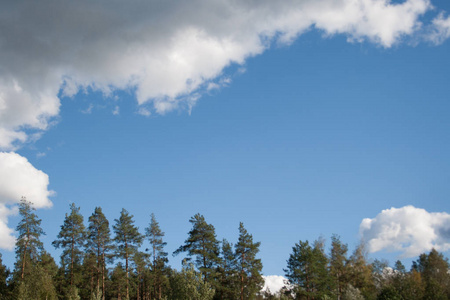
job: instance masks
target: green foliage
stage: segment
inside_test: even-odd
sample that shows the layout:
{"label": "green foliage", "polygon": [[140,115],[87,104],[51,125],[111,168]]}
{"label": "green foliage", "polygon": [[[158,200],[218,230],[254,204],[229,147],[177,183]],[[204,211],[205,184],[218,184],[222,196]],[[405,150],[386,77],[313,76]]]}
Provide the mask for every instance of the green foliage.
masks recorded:
{"label": "green foliage", "polygon": [[137,251],[138,247],[142,244],[143,236],[139,233],[138,229],[134,224],[133,215],[130,215],[126,209],[122,209],[121,214],[119,219],[115,219],[115,224],[113,228],[115,235],[114,240],[116,244],[116,256],[125,260],[126,293],[126,299],[129,299],[129,291],[130,287],[129,280],[129,261],[132,257]]}
{"label": "green foliage", "polygon": [[152,212],[151,216],[151,220],[149,226],[145,230],[146,232],[146,236],[150,243],[151,249],[150,249],[152,257],[152,267],[151,271],[152,283],[152,291],[150,292],[153,298],[160,299],[162,298],[163,291],[163,287],[167,284],[167,278],[164,273],[165,269],[165,265],[168,261],[167,257],[168,253],[164,251],[164,247],[165,247],[167,243],[163,241],[164,233],[160,228],[159,224],[156,219],[154,214]]}
{"label": "green foliage", "polygon": [[261,259],[257,259],[256,256],[259,251],[260,242],[254,243],[252,235],[247,232],[242,222],[240,222],[238,243],[235,245],[236,265],[240,280],[240,299],[253,299],[262,288],[264,281],[261,274],[262,268],[262,264]]}
{"label": "green foliage", "polygon": [[450,282],[449,265],[448,260],[443,257],[443,255],[434,249],[432,249],[429,254],[421,254],[418,260],[413,263],[413,270],[414,270],[420,273],[424,283],[424,299],[446,299],[450,298]]}
{"label": "green foliage", "polygon": [[56,248],[62,248],[61,261],[62,265],[68,267],[70,285],[77,284],[81,279],[81,263],[84,253],[83,249],[86,241],[86,231],[83,222],[83,217],[80,213],[80,207],[77,208],[73,202],[70,206],[70,214],[66,214],[65,219],[57,238],[52,244]]}
{"label": "green foliage", "polygon": [[175,300],[212,300],[214,296],[215,292],[212,285],[202,279],[202,275],[200,272],[196,272],[192,264],[184,265],[181,272],[173,271],[170,277],[170,299]]}
{"label": "green foliage", "polygon": [[81,300],[81,297],[79,295],[79,291],[77,287],[75,286],[70,286],[66,295],[65,299],[70,300]]}
{"label": "green foliage", "polygon": [[116,267],[114,269],[111,275],[111,286],[109,290],[111,294],[110,296],[120,299],[120,298],[125,297],[126,293],[126,284],[127,286],[126,277],[126,273],[121,263],[118,263]]}
{"label": "green foliage", "polygon": [[206,281],[214,279],[215,273],[215,269],[219,261],[219,243],[216,238],[215,230],[214,226],[207,223],[202,215],[197,214],[188,221],[192,224],[192,228],[188,234],[188,238],[185,242],[185,244],[179,247],[174,253],[174,256],[182,252],[186,252],[189,257],[195,256],[194,264],[202,273]]}
{"label": "green foliage", "polygon": [[8,288],[8,278],[10,274],[10,272],[6,266],[4,264],[3,266],[2,255],[0,252],[0,299],[7,299],[10,295],[10,291]]}
{"label": "green foliage", "polygon": [[57,298],[56,290],[51,276],[38,264],[31,266],[30,271],[20,282],[17,289],[16,293],[19,300],[27,300],[31,299],[38,300],[52,300]]}
{"label": "green foliage", "polygon": [[394,288],[390,286],[387,286],[382,289],[380,294],[378,294],[377,299],[378,300],[401,300],[403,299],[399,292]]}
{"label": "green foliage", "polygon": [[367,256],[365,245],[364,243],[360,243],[356,248],[353,253],[349,260],[349,271],[350,279],[349,281],[351,285],[359,290],[366,299],[375,299],[377,294],[372,274],[372,266],[368,263],[366,258]]}
{"label": "green foliage", "polygon": [[87,244],[86,245],[87,251],[95,255],[96,261],[96,285],[99,290],[100,286],[103,294],[105,293],[105,285],[106,263],[107,258],[110,257],[110,253],[113,248],[111,239],[110,235],[109,222],[103,213],[101,207],[96,207],[93,214],[89,217],[88,234]]}
{"label": "green foliage", "polygon": [[343,300],[365,300],[364,296],[363,296],[358,288],[356,288],[349,284],[346,288],[343,294],[342,299]]}
{"label": "green foliage", "polygon": [[15,250],[16,256],[15,270],[16,276],[22,279],[31,272],[32,267],[36,264],[40,254],[43,249],[43,244],[40,240],[40,236],[45,234],[41,227],[40,228],[41,221],[33,211],[35,210],[31,202],[27,201],[23,196],[19,204],[19,214],[21,219],[16,228],[18,235],[16,242],[16,246]]}
{"label": "green foliage", "polygon": [[222,249],[221,254],[222,258],[219,265],[218,270],[218,278],[216,294],[216,298],[221,299],[238,299],[240,295],[240,284],[239,273],[237,269],[237,262],[235,253],[233,250],[233,245],[223,238],[222,245]]}
{"label": "green foliage", "polygon": [[[102,300],[109,299],[137,299],[141,300],[156,299],[234,299],[286,299],[395,300],[437,300],[450,298],[450,277],[448,260],[435,249],[420,255],[409,272],[399,260],[395,264],[394,269],[389,268],[387,262],[376,260],[371,264],[367,262],[364,244],[359,245],[348,259],[348,247],[340,241],[339,236],[333,235],[329,259],[324,252],[324,242],[319,240],[310,245],[307,241],[296,244],[284,270],[291,284],[284,287],[279,293],[261,292],[263,282],[261,274],[262,266],[261,260],[257,258],[260,246],[240,223],[238,241],[234,246],[224,239],[221,244],[216,240],[215,230],[199,213],[190,219],[192,226],[187,241],[173,253],[187,252],[187,256],[193,260],[198,270],[194,269],[194,264],[184,265],[180,272],[170,269],[163,239],[164,235],[153,213],[145,234],[150,244],[149,252],[139,252],[143,237],[134,223],[133,218],[124,208],[114,226],[114,248],[110,238],[109,223],[98,206],[89,219],[89,226],[86,234],[79,208],[72,204],[57,239],[52,244],[57,248],[62,248],[61,267],[57,266],[52,256],[44,250],[40,237],[44,233],[40,227],[41,221],[33,211],[32,204],[23,198],[19,206],[21,219],[17,227],[16,261],[13,276],[3,264],[0,253],[0,300],[29,300],[78,299]],[[117,259],[124,259],[124,266],[120,261],[110,272],[106,268],[106,262],[110,256],[113,248]]]}
{"label": "green foliage", "polygon": [[332,285],[334,292],[338,299],[341,297],[346,286],[347,286],[349,282],[348,265],[347,267],[348,257],[347,259],[348,246],[340,241],[340,237],[337,235],[333,235],[331,239],[332,240],[330,257],[329,268],[329,273],[332,281]]}
{"label": "green foliage", "polygon": [[327,259],[323,250],[323,243],[320,241],[316,242],[312,248],[308,241],[304,242],[301,241],[293,247],[293,252],[290,256],[287,262],[287,267],[284,271],[291,284],[295,286],[294,291],[298,298],[305,297],[315,299],[319,299],[330,295],[330,279],[327,270]]}

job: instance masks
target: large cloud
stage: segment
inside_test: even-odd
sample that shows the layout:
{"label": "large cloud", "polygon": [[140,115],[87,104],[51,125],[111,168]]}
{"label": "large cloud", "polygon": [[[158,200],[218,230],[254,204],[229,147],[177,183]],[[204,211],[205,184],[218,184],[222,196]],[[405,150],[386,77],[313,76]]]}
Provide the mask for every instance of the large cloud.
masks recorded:
{"label": "large cloud", "polygon": [[163,113],[180,107],[191,108],[206,87],[221,85],[224,69],[232,63],[241,64],[249,57],[262,53],[273,42],[288,43],[313,26],[328,34],[345,33],[351,41],[367,40],[389,48],[405,36],[411,35],[421,27],[419,17],[432,8],[429,0],[409,0],[395,4],[385,0],[289,0],[279,1],[265,0],[257,1],[207,0],[173,1],[106,0],[90,1],[47,0],[37,1],[0,1],[0,116],[0,148],[13,149],[29,138],[29,129],[44,131],[52,118],[58,115],[60,103],[58,96],[61,91],[63,95],[72,96],[80,90],[101,90],[108,96],[117,89],[135,90],[137,101],[140,105],[146,104],[158,113]]}
{"label": "large cloud", "polygon": [[413,206],[407,206],[400,208],[393,208],[384,210],[373,219],[367,218],[363,220],[360,226],[360,233],[367,244],[370,252],[376,252],[381,250],[394,251],[401,251],[403,257],[413,257],[430,250],[434,248],[439,251],[446,251],[450,249],[450,214],[444,212],[436,213],[430,213],[423,209],[417,208]]}
{"label": "large cloud", "polygon": [[15,241],[13,234],[13,230],[7,226],[9,215],[17,213],[14,207],[11,209],[7,207],[13,204],[18,203],[22,196],[26,197],[28,201],[32,202],[35,208],[51,207],[52,203],[49,198],[53,192],[48,190],[49,180],[48,175],[35,168],[29,163],[27,159],[15,153],[10,153],[0,152],[0,248],[9,249],[13,249]]}

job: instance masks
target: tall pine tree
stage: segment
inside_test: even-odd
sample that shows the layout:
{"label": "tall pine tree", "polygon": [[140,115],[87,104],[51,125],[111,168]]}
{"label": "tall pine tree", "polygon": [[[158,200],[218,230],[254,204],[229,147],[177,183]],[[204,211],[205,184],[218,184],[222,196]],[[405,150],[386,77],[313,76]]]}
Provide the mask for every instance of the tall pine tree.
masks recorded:
{"label": "tall pine tree", "polygon": [[129,279],[129,262],[130,260],[142,243],[144,237],[139,233],[138,229],[134,224],[133,215],[130,215],[126,209],[122,209],[121,214],[119,219],[115,219],[115,224],[113,228],[115,235],[114,240],[116,244],[116,256],[125,260],[126,292],[126,299],[129,299],[129,292],[130,288]]}
{"label": "tall pine tree", "polygon": [[215,230],[214,226],[207,223],[201,214],[196,214],[188,221],[192,224],[192,228],[188,234],[188,238],[185,242],[185,244],[179,247],[174,253],[174,256],[182,252],[186,252],[189,257],[195,256],[195,266],[200,270],[204,277],[205,281],[213,281],[215,274],[215,269],[220,259],[219,256],[219,243],[216,238]]}
{"label": "tall pine tree", "polygon": [[[80,208],[76,207],[73,202],[70,206],[70,214],[66,214],[64,222],[58,235],[56,240],[52,243],[56,249],[62,248],[61,261],[63,266],[68,266],[69,271],[70,285],[71,287],[77,283],[81,278],[81,264],[84,253],[83,251],[86,240],[86,231],[83,222],[83,217],[80,213]],[[77,275],[75,279],[75,274]]]}
{"label": "tall pine tree", "polygon": [[102,211],[101,207],[96,207],[94,212],[89,218],[88,233],[87,248],[88,252],[92,253],[96,256],[97,274],[96,273],[97,284],[96,282],[97,289],[100,289],[101,284],[102,299],[105,299],[105,287],[106,265],[106,260],[109,254],[113,247],[112,242],[110,235],[109,223]]}
{"label": "tall pine tree", "polygon": [[163,272],[168,259],[167,260],[168,253],[164,251],[164,247],[165,247],[167,243],[163,241],[164,233],[160,228],[159,224],[156,219],[154,214],[152,212],[151,216],[151,220],[148,228],[146,228],[146,236],[150,242],[152,255],[152,272],[154,284],[154,297],[158,299],[162,299],[162,286],[164,281],[164,276]]}
{"label": "tall pine tree", "polygon": [[261,259],[257,259],[256,256],[259,251],[260,242],[253,242],[253,236],[247,232],[242,222],[240,222],[239,229],[239,236],[237,244],[235,245],[236,263],[238,269],[240,280],[240,299],[253,299],[255,296],[262,288],[264,281],[261,274],[262,268]]}
{"label": "tall pine tree", "polygon": [[332,240],[332,244],[331,248],[329,269],[333,284],[334,292],[338,300],[340,300],[342,296],[345,289],[349,283],[348,267],[347,266],[347,258],[348,246],[340,241],[340,237],[334,234],[331,239]]}
{"label": "tall pine tree", "polygon": [[319,241],[315,242],[313,246],[310,245],[308,241],[298,241],[300,242],[293,247],[293,251],[287,262],[287,267],[284,271],[291,284],[294,285],[294,290],[298,298],[315,299],[320,299],[327,296],[329,289],[328,285],[329,283],[327,269],[327,259],[323,250],[323,242]]}
{"label": "tall pine tree", "polygon": [[27,201],[25,197],[22,198],[19,205],[19,214],[22,218],[16,228],[18,235],[15,252],[16,254],[16,262],[15,273],[22,279],[24,279],[25,275],[30,272],[32,266],[36,264],[39,258],[41,251],[43,251],[43,244],[40,240],[40,236],[45,234],[41,227],[40,228],[41,221],[34,212],[35,210],[31,202]]}

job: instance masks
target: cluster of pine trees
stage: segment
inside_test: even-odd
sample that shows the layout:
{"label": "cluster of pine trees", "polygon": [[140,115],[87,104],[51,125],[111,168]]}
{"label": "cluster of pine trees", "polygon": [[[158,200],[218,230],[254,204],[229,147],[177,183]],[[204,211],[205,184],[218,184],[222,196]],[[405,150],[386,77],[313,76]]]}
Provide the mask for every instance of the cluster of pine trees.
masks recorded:
{"label": "cluster of pine trees", "polygon": [[[2,263],[0,254],[0,299],[10,300],[51,299],[85,300],[130,299],[142,300],[161,299],[211,300],[216,299],[238,300],[251,299],[324,299],[352,300],[367,299],[372,300],[450,299],[450,276],[448,259],[434,249],[429,254],[421,254],[408,272],[399,260],[395,264],[395,268],[389,268],[387,262],[380,261],[368,262],[363,243],[359,245],[352,254],[348,255],[348,246],[336,235],[332,236],[330,253],[326,254],[323,238],[311,244],[307,241],[299,241],[293,248],[284,271],[287,279],[285,286],[280,292],[261,291],[264,281],[261,274],[262,266],[261,260],[257,258],[260,246],[240,223],[238,240],[234,245],[226,240],[218,241],[214,226],[207,223],[203,215],[197,214],[189,220],[192,227],[185,242],[172,255],[186,254],[181,271],[177,271],[168,265],[168,254],[165,250],[164,234],[153,214],[144,233],[139,232],[131,216],[124,208],[110,229],[110,224],[99,206],[89,218],[87,228],[78,207],[72,203],[53,246],[62,250],[59,267],[54,259],[44,248],[40,238],[44,233],[41,227],[41,221],[35,213],[32,204],[23,198],[19,206],[20,221],[17,227],[16,260],[13,271],[9,271]],[[150,247],[144,251],[140,249],[146,238]]]}
{"label": "cluster of pine trees", "polygon": [[[56,248],[62,250],[60,266],[56,264],[53,258],[44,248],[40,238],[44,233],[41,227],[41,221],[35,213],[32,204],[23,198],[19,206],[20,221],[17,227],[16,258],[14,269],[11,273],[2,263],[0,254],[0,299],[28,300],[33,299],[65,299],[69,300],[82,299],[102,300],[109,299],[136,299],[140,300],[161,299],[196,299],[200,300],[217,299],[253,299],[260,291],[263,284],[261,260],[256,257],[260,243],[254,241],[241,222],[239,228],[239,239],[234,245],[225,240],[218,242],[214,226],[207,223],[203,215],[197,214],[188,221],[193,225],[185,242],[173,254],[187,253],[181,271],[169,268],[163,233],[153,213],[143,235],[134,224],[133,216],[122,208],[119,219],[115,219],[110,233],[110,223],[98,206],[88,220],[88,227],[84,226],[84,219],[75,203],[70,205],[70,211],[66,215],[56,240],[51,244]],[[149,243],[149,249],[139,250],[146,238]]]}
{"label": "cluster of pine trees", "polygon": [[405,267],[400,261],[395,261],[395,268],[390,268],[387,261],[376,260],[372,263],[368,263],[366,251],[363,243],[356,247],[352,254],[348,256],[348,246],[340,241],[339,236],[333,235],[331,239],[331,249],[328,256],[325,252],[324,241],[320,239],[311,244],[307,241],[301,241],[294,246],[288,260],[285,275],[290,283],[284,287],[279,297],[267,296],[268,299],[315,299],[366,300],[439,300],[450,299],[450,267],[447,258],[433,248],[428,254],[421,254],[417,260],[413,262],[411,270],[407,271]]}

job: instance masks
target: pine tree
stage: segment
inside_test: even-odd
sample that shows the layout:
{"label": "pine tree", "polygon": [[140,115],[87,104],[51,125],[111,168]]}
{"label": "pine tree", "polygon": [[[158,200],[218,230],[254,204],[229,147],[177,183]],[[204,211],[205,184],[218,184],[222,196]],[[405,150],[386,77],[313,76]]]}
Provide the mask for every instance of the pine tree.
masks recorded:
{"label": "pine tree", "polygon": [[288,263],[287,267],[284,271],[291,284],[295,285],[295,291],[298,297],[306,297],[306,299],[319,299],[322,297],[327,297],[328,286],[327,261],[323,249],[323,243],[319,241],[314,243],[312,248],[308,241],[298,241],[300,242],[293,247],[293,252],[290,256],[287,262]]}
{"label": "pine tree", "polygon": [[109,254],[113,247],[112,242],[110,235],[109,223],[107,219],[103,213],[101,207],[96,207],[94,212],[89,218],[88,232],[87,249],[90,252],[95,254],[96,258],[97,272],[96,276],[97,280],[97,290],[96,294],[99,294],[100,285],[101,283],[102,299],[105,300],[105,286],[106,264],[106,260]]}
{"label": "pine tree", "polygon": [[[186,252],[189,257],[195,256],[195,266],[200,270],[204,277],[205,281],[213,281],[215,274],[215,269],[219,261],[219,243],[216,238],[215,230],[214,226],[207,223],[202,215],[196,214],[188,221],[192,224],[192,228],[188,234],[188,238],[185,242],[185,244],[179,247],[173,254],[176,255],[182,252]],[[186,260],[190,261],[190,258]]]}
{"label": "pine tree", "polygon": [[330,256],[330,275],[333,281],[333,285],[335,290],[335,294],[338,300],[340,300],[344,290],[348,285],[347,254],[348,250],[348,246],[342,243],[338,235],[333,235],[331,239],[332,241],[332,246]]}
{"label": "pine tree", "polygon": [[433,248],[428,255],[424,253],[420,255],[418,260],[413,263],[413,269],[421,274],[424,284],[424,299],[446,299],[450,298],[450,277],[449,270],[450,266],[447,259],[440,253]]}
{"label": "pine tree", "polygon": [[31,267],[37,263],[40,254],[43,249],[43,244],[40,240],[40,236],[45,234],[41,227],[40,228],[41,221],[33,211],[35,210],[31,202],[27,201],[25,197],[22,198],[19,205],[19,214],[22,218],[16,228],[19,235],[16,242],[16,247],[15,251],[16,255],[16,274],[20,276],[20,280],[23,280],[27,273],[30,273]]}
{"label": "pine tree", "polygon": [[0,299],[9,299],[7,298],[11,295],[10,294],[8,287],[8,278],[10,274],[10,272],[8,268],[4,265],[3,266],[2,255],[0,252]]}
{"label": "pine tree", "polygon": [[237,244],[235,245],[236,263],[240,279],[240,299],[252,299],[262,288],[264,281],[261,274],[262,268],[261,259],[257,259],[256,256],[259,251],[260,242],[254,243],[252,235],[247,232],[242,222],[240,222],[239,229],[239,236]]}
{"label": "pine tree", "polygon": [[170,277],[170,295],[169,299],[176,300],[212,300],[215,293],[214,289],[211,284],[202,280],[202,275],[194,270],[194,266],[191,264],[186,264],[184,259],[184,263],[181,273],[174,270]]}
{"label": "pine tree", "polygon": [[[79,280],[80,272],[75,271],[81,267],[81,262],[84,254],[83,250],[86,240],[86,231],[83,222],[83,217],[80,213],[80,207],[77,208],[73,202],[70,206],[70,214],[66,214],[65,219],[57,238],[52,244],[56,248],[62,248],[63,250],[61,257],[62,265],[68,266],[70,275],[70,286],[73,286]],[[73,295],[74,289],[70,289]],[[77,273],[77,277],[75,280],[75,273]]]}
{"label": "pine tree", "polygon": [[139,233],[138,228],[134,225],[133,216],[129,214],[127,210],[122,209],[121,214],[119,219],[115,219],[115,224],[113,228],[115,235],[114,240],[117,246],[116,249],[116,256],[125,260],[126,291],[126,299],[129,299],[129,261],[136,252],[138,248],[142,243],[144,237]]}
{"label": "pine tree", "polygon": [[367,256],[365,245],[362,241],[356,248],[351,256],[349,260],[349,280],[351,285],[356,288],[359,289],[364,297],[369,299],[373,299],[376,294],[376,290],[373,279],[372,274],[372,266],[368,263],[366,258]]}
{"label": "pine tree", "polygon": [[154,296],[158,299],[162,299],[162,287],[164,280],[164,276],[163,272],[165,265],[168,261],[167,257],[168,253],[164,251],[164,247],[165,247],[167,243],[163,242],[164,232],[162,232],[156,219],[154,214],[152,213],[149,227],[145,229],[146,231],[146,236],[150,242],[152,254],[152,271],[154,282]]}
{"label": "pine tree", "polygon": [[110,298],[116,299],[120,300],[126,293],[127,288],[126,273],[121,263],[118,263],[116,267],[113,270],[111,276],[111,286],[108,290],[110,294]]}
{"label": "pine tree", "polygon": [[144,285],[146,285],[145,274],[146,276],[146,267],[149,263],[149,254],[143,252],[137,251],[136,252],[132,257],[132,260],[131,260],[133,264],[135,272],[135,283],[137,299],[138,300],[142,299],[144,295],[144,291],[148,288]]}
{"label": "pine tree", "polygon": [[217,298],[222,299],[238,299],[240,295],[240,285],[239,272],[236,264],[237,264],[235,252],[233,250],[233,245],[224,238],[222,242],[221,257],[220,264],[218,270],[218,282],[216,294]]}

